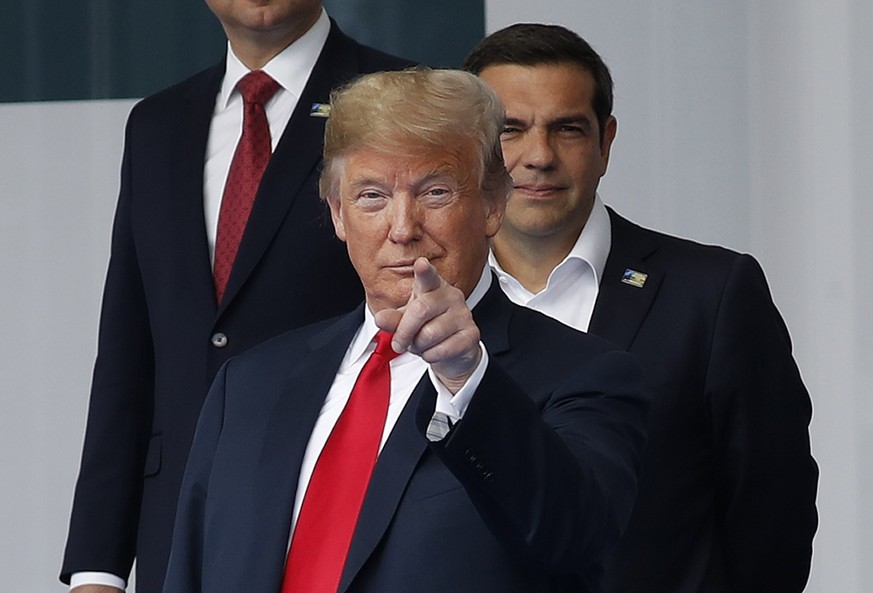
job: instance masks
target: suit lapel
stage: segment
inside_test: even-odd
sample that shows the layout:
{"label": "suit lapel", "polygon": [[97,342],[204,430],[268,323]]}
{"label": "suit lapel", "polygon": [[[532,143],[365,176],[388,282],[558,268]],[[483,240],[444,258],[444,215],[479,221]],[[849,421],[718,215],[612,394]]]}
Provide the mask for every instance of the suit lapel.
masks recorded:
{"label": "suit lapel", "polygon": [[308,194],[306,184],[316,172],[321,159],[325,120],[321,117],[310,117],[312,103],[327,103],[332,89],[340,83],[352,77],[358,70],[354,42],[346,37],[332,21],[330,33],[289,122],[264,173],[239,249],[219,312],[223,311],[233,299],[263,256],[294,203],[302,195],[310,199],[319,199]]}
{"label": "suit lapel", "polygon": [[[427,443],[420,430],[428,423],[435,404],[436,393],[427,376],[424,376],[411,395],[378,459],[360,515],[346,563],[339,589],[340,593],[345,592],[383,537],[396,512],[406,488],[421,458],[427,450]],[[496,280],[492,279],[491,287],[474,310],[474,317],[480,328],[483,342],[488,343],[489,355],[499,356],[509,349],[508,320],[511,315],[511,304],[503,295]]]}
{"label": "suit lapel", "polygon": [[262,451],[251,491],[257,499],[254,508],[271,511],[255,513],[253,523],[246,533],[257,534],[258,540],[238,544],[244,548],[252,546],[267,551],[257,560],[267,582],[274,586],[282,582],[289,535],[301,464],[313,428],[350,342],[362,321],[362,308],[360,307],[312,336],[307,343],[307,349],[296,355],[298,368],[284,378],[283,392],[276,398],[262,441]]}
{"label": "suit lapel", "polygon": [[500,356],[510,350],[510,329],[513,305],[500,289],[498,280],[495,274],[491,272],[492,279],[490,287],[482,299],[473,309],[474,320],[479,328],[482,342],[487,345],[489,355]]}
{"label": "suit lapel", "polygon": [[166,165],[168,173],[166,198],[160,209],[161,225],[173,225],[163,236],[167,253],[171,253],[187,271],[185,275],[207,308],[215,308],[214,286],[207,240],[203,198],[203,174],[206,148],[216,96],[224,73],[224,60],[203,72],[185,89],[184,98],[174,116],[172,143],[174,147],[173,156],[168,157]]}
{"label": "suit lapel", "polygon": [[[663,280],[664,272],[651,257],[659,247],[645,231],[621,217],[610,209],[609,213],[612,227],[612,237],[611,246],[589,328],[589,333],[602,337],[627,350],[631,345],[650,308]],[[623,278],[628,270],[647,274],[644,285],[640,287],[624,282]]]}

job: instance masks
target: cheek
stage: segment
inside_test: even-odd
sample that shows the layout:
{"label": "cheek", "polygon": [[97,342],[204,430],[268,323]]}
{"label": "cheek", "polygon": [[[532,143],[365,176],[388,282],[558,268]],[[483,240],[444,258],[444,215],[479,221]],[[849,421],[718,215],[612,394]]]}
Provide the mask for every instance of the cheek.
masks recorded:
{"label": "cheek", "polygon": [[351,257],[357,259],[359,265],[366,267],[374,267],[377,257],[385,242],[385,236],[381,229],[372,225],[364,224],[359,220],[353,217],[347,217],[344,221],[344,228],[347,246]]}
{"label": "cheek", "polygon": [[347,246],[349,258],[359,277],[364,281],[372,281],[376,274],[376,267],[374,263],[373,253],[369,245],[363,244],[358,240],[354,238],[346,244]]}
{"label": "cheek", "polygon": [[517,165],[521,155],[521,151],[518,146],[504,141],[501,145],[504,160],[504,164],[507,170],[511,173]]}

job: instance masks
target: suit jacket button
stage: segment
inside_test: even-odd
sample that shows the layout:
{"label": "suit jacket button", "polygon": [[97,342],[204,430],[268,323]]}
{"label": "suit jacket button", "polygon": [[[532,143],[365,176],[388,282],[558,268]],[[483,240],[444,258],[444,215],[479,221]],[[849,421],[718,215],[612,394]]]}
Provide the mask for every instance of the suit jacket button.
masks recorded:
{"label": "suit jacket button", "polygon": [[224,333],[218,332],[213,335],[211,339],[212,345],[218,348],[222,348],[226,346],[228,342],[228,338]]}

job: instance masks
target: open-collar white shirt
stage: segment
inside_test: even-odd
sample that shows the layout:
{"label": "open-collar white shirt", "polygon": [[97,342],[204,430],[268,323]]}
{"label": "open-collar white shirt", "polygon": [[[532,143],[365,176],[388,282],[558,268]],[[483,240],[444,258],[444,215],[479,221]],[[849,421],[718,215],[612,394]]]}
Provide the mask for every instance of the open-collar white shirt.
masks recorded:
{"label": "open-collar white shirt", "polygon": [[578,330],[587,331],[598,294],[611,244],[611,226],[608,213],[599,196],[595,196],[594,204],[588,220],[568,255],[551,271],[545,288],[537,293],[530,292],[516,279],[502,268],[492,252],[489,261],[499,279],[500,287],[514,303],[534,309]]}

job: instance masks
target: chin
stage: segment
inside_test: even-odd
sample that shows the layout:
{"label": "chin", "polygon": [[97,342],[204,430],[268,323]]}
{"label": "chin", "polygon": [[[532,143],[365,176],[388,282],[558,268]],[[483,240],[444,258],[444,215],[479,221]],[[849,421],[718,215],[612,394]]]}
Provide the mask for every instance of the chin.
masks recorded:
{"label": "chin", "polygon": [[396,283],[394,290],[374,292],[366,292],[366,300],[371,309],[374,313],[384,309],[397,309],[407,304],[411,293],[412,283],[411,278],[408,283],[408,287],[404,287],[402,282]]}

